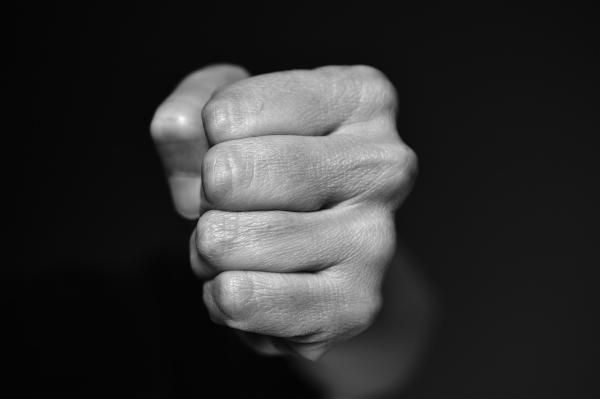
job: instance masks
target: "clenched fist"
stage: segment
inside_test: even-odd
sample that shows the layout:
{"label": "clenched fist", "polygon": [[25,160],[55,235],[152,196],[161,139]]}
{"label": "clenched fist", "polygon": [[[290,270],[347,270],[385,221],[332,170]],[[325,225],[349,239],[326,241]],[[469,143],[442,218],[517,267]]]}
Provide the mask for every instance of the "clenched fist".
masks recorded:
{"label": "clenched fist", "polygon": [[393,86],[381,72],[366,66],[339,67],[335,66],[273,73],[251,77],[240,67],[216,64],[188,76],[156,111],[151,128],[152,135],[165,166],[175,206],[182,216],[199,219],[190,243],[192,269],[205,281],[203,299],[213,321],[247,333],[245,337],[259,351],[265,353],[294,353],[315,360],[335,343],[359,334],[372,323],[382,304],[381,283],[396,247],[394,213],[409,191],[416,172],[416,155],[400,139],[395,126],[396,94]]}

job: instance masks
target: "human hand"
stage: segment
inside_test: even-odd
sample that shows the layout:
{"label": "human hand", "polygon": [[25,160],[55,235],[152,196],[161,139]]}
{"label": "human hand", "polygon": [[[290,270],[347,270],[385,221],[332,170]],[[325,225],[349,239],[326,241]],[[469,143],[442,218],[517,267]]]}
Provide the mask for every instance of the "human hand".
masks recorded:
{"label": "human hand", "polygon": [[337,342],[360,333],[371,324],[381,305],[381,283],[396,246],[393,214],[409,191],[416,172],[416,155],[400,140],[395,126],[396,94],[392,84],[378,71],[369,67],[324,67],[309,71],[288,71],[250,77],[239,67],[220,65],[206,68],[189,76],[158,109],[152,122],[151,132],[166,169],[174,202],[179,213],[189,218],[200,217],[190,243],[192,269],[204,280],[204,302],[213,321],[253,334],[245,336],[259,352],[273,354],[291,352],[315,360]]}

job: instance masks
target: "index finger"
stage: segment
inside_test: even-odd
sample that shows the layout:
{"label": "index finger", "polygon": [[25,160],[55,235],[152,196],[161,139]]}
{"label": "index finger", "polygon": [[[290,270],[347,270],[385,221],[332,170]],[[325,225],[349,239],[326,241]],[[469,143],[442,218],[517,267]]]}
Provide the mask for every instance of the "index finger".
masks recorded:
{"label": "index finger", "polygon": [[204,107],[202,115],[207,137],[211,144],[253,136],[276,135],[288,134],[293,135],[326,135],[347,124],[367,121],[379,115],[393,116],[396,108],[396,95],[394,87],[384,75],[376,69],[368,66],[330,66],[309,70],[297,70],[265,74],[238,81],[218,89]]}

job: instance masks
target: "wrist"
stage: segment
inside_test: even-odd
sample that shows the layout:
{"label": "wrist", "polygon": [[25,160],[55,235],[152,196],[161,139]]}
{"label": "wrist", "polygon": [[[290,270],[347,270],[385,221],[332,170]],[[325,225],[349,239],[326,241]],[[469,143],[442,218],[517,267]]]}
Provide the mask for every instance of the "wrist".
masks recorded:
{"label": "wrist", "polygon": [[434,324],[436,307],[432,288],[420,272],[413,258],[401,247],[397,252],[391,263],[383,288],[384,302],[380,313],[371,327],[359,335],[345,342],[340,343],[316,362],[296,361],[300,371],[323,388],[328,398],[354,398],[367,397],[371,398],[387,393],[399,393],[403,391],[417,371],[426,351]]}

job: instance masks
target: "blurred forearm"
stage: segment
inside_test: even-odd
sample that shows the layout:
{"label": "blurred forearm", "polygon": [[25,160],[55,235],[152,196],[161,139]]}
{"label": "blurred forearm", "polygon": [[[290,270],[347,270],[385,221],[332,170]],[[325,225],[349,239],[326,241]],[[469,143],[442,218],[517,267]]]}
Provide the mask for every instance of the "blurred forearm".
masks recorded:
{"label": "blurred forearm", "polygon": [[383,286],[384,305],[374,324],[362,334],[335,347],[317,362],[297,360],[296,364],[300,371],[323,388],[329,398],[372,398],[381,395],[400,395],[416,371],[427,347],[435,319],[436,305],[432,288],[420,273],[415,261],[404,248],[400,247],[397,251]]}

